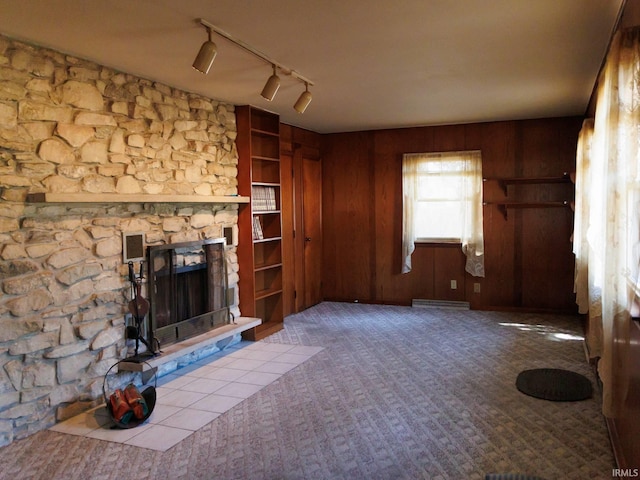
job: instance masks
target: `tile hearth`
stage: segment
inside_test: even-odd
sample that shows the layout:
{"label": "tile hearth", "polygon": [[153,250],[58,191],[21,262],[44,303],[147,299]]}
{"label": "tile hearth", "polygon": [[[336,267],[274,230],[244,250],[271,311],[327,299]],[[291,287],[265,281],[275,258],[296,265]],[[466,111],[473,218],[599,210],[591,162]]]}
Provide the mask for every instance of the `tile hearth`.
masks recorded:
{"label": "tile hearth", "polygon": [[166,451],[225,412],[276,380],[320,351],[323,347],[315,347],[273,343],[244,341],[157,379],[157,403],[149,419],[142,425],[129,429],[113,429],[113,422],[103,405],[52,426],[50,430],[62,433],[77,435],[161,451]]}

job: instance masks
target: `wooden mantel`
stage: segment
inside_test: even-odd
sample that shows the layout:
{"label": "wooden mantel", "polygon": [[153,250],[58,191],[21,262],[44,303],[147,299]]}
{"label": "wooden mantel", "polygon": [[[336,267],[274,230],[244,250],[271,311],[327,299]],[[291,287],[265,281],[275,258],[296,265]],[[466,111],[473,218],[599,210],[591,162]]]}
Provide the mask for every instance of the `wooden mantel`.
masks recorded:
{"label": "wooden mantel", "polygon": [[34,193],[27,195],[26,200],[29,203],[208,203],[235,203],[239,204],[244,203],[249,203],[249,197],[245,196],[231,195],[220,196],[186,195],[119,194],[97,193]]}

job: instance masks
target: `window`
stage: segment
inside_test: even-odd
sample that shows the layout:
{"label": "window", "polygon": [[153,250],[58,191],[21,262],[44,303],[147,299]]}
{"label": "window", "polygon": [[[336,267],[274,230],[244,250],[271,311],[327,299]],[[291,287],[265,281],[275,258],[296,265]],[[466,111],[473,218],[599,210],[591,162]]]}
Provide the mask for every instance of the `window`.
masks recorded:
{"label": "window", "polygon": [[474,276],[484,276],[484,250],[482,226],[482,176],[481,155],[479,151],[453,152],[412,154],[405,154],[403,158],[403,273],[411,271],[411,257],[416,241],[445,242],[461,243],[463,251],[467,257],[466,270]]}

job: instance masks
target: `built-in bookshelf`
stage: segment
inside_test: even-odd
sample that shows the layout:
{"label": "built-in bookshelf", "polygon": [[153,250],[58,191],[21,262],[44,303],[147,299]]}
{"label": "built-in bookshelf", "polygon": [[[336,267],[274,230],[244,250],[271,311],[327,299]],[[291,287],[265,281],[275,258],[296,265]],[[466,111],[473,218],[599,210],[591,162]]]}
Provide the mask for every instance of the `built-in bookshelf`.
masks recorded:
{"label": "built-in bookshelf", "polygon": [[279,116],[249,106],[236,107],[238,131],[237,144],[239,156],[238,173],[238,190],[240,195],[251,197],[249,204],[241,206],[238,219],[239,231],[238,256],[239,269],[240,309],[243,316],[262,318],[262,324],[243,333],[244,338],[259,340],[283,328],[282,222],[281,205]]}

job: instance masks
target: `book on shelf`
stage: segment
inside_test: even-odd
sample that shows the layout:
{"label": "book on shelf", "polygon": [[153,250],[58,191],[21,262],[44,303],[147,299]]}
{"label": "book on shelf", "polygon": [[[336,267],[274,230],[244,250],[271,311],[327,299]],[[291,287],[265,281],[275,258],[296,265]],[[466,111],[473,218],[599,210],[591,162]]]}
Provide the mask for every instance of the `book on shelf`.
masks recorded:
{"label": "book on shelf", "polygon": [[253,219],[253,240],[262,240],[264,237],[260,220],[258,216],[254,216]]}
{"label": "book on shelf", "polygon": [[277,211],[276,188],[271,186],[255,185],[252,188],[252,206],[253,211]]}
{"label": "book on shelf", "polygon": [[267,210],[273,210],[273,211],[277,210],[277,207],[275,193],[276,193],[274,187],[271,187],[267,188]]}

